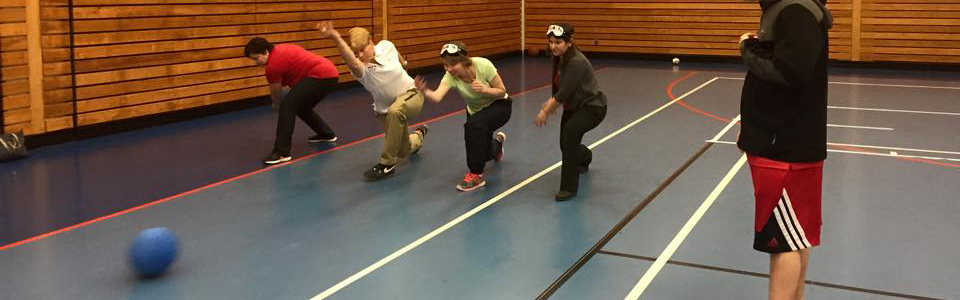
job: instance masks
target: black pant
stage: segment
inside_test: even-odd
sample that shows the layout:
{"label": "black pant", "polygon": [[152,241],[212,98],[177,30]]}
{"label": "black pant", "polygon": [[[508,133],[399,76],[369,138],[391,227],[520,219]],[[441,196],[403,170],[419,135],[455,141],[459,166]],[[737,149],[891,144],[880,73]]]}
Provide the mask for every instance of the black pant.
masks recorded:
{"label": "black pant", "polygon": [[561,180],[560,191],[577,192],[579,183],[580,166],[589,166],[592,160],[592,153],[586,146],[582,144],[582,139],[585,133],[598,126],[605,117],[607,109],[606,106],[585,106],[576,110],[564,110],[561,119],[561,128],[560,145],[562,153]]}
{"label": "black pant", "polygon": [[464,135],[466,148],[467,162],[470,173],[479,174],[483,174],[486,162],[493,159],[500,147],[499,143],[493,138],[493,133],[509,121],[511,114],[511,99],[498,100],[474,114],[467,116],[467,121],[464,125]]}
{"label": "black pant", "polygon": [[338,82],[338,78],[312,78],[308,77],[303,79],[293,87],[281,101],[279,108],[279,113],[274,150],[282,155],[289,155],[296,116],[301,119],[321,137],[331,137],[335,135],[331,128],[314,112],[313,108],[330,92],[335,88]]}

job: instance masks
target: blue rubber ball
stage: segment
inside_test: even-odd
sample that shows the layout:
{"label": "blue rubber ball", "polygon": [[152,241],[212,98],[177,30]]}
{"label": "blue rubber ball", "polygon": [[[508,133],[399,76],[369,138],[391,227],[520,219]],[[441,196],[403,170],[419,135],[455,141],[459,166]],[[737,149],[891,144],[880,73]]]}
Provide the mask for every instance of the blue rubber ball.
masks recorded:
{"label": "blue rubber ball", "polygon": [[151,228],[143,231],[135,238],[129,252],[129,258],[132,268],[139,276],[147,278],[159,276],[163,274],[172,264],[176,259],[178,255],[178,241],[175,235],[167,228]]}

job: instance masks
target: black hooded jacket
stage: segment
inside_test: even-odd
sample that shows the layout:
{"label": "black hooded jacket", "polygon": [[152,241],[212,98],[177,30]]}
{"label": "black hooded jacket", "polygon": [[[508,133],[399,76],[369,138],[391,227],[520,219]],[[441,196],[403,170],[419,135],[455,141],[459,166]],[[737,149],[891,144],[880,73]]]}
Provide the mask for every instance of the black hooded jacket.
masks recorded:
{"label": "black hooded jacket", "polygon": [[832,24],[832,17],[827,9],[816,0],[761,0],[760,4],[763,11],[758,38],[747,39],[741,43],[741,53],[748,70],[741,95],[741,130],[738,146],[748,154],[786,162],[814,162],[826,159],[826,139],[828,31]]}

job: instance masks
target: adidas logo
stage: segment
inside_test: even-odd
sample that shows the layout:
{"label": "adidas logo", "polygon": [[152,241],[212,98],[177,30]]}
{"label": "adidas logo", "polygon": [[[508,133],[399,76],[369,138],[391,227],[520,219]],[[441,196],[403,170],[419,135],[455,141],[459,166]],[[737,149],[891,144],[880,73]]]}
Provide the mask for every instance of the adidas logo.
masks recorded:
{"label": "adidas logo", "polygon": [[774,238],[775,239],[771,239],[770,242],[767,243],[767,246],[771,248],[775,248],[779,246],[779,245],[778,241]]}

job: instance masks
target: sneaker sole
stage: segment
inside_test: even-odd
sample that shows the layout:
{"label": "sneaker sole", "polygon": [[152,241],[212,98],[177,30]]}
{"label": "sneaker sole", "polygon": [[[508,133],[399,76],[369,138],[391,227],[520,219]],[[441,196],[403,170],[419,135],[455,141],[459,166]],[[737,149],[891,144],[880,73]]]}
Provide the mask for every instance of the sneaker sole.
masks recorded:
{"label": "sneaker sole", "polygon": [[386,179],[390,177],[391,177],[391,175],[387,175],[382,177],[376,178],[364,177],[366,182],[374,182]]}
{"label": "sneaker sole", "polygon": [[455,187],[459,190],[463,192],[471,191],[481,187],[485,186],[485,181],[480,184],[471,188],[463,188],[458,185]]}
{"label": "sneaker sole", "polygon": [[382,180],[391,177],[396,172],[390,172],[392,173],[387,173],[386,175],[379,177],[369,177],[365,175],[364,176],[365,181],[372,182]]}
{"label": "sneaker sole", "polygon": [[331,142],[335,142],[339,139],[337,137],[333,137],[335,138],[324,140],[309,140],[308,138],[308,142],[313,143],[324,143]]}
{"label": "sneaker sole", "polygon": [[277,160],[268,161],[264,161],[264,164],[270,165],[285,162],[292,160],[292,157],[284,157]]}

